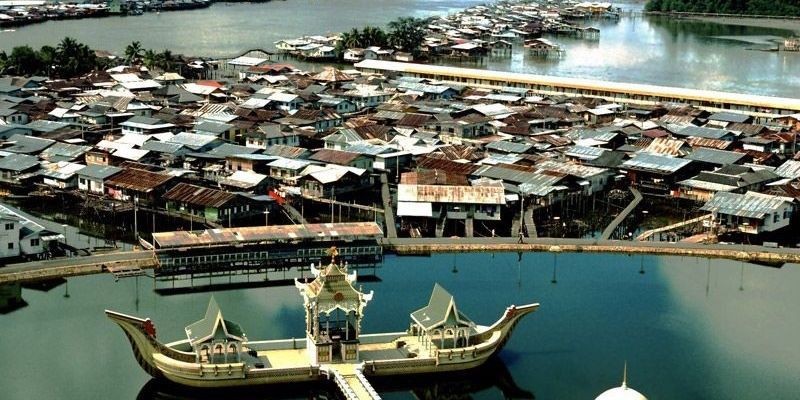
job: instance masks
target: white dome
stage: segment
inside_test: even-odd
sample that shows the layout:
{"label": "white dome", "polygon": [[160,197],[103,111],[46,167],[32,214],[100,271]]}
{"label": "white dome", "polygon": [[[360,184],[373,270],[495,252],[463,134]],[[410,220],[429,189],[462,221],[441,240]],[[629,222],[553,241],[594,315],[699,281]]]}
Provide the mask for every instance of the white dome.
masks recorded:
{"label": "white dome", "polygon": [[635,390],[630,388],[623,384],[623,386],[615,388],[610,389],[604,392],[597,397],[596,400],[647,400],[647,398]]}

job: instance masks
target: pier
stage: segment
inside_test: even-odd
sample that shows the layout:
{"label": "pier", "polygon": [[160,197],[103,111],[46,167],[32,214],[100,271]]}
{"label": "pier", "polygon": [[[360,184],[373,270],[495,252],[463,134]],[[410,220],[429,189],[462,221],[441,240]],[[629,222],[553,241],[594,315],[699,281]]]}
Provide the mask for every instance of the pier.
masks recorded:
{"label": "pier", "polygon": [[377,73],[388,75],[420,78],[475,87],[500,88],[525,88],[534,93],[551,96],[566,96],[597,98],[628,105],[653,105],[659,103],[680,103],[694,106],[709,111],[730,111],[754,116],[760,118],[772,118],[778,115],[800,113],[800,99],[734,93],[652,85],[602,81],[585,79],[452,67],[378,60],[366,60],[355,64],[355,68],[365,73]]}
{"label": "pier", "polygon": [[329,378],[332,378],[341,392],[347,400],[380,400],[381,398],[363,374],[359,365],[347,363],[345,364],[329,364],[320,368],[320,371],[327,374]]}

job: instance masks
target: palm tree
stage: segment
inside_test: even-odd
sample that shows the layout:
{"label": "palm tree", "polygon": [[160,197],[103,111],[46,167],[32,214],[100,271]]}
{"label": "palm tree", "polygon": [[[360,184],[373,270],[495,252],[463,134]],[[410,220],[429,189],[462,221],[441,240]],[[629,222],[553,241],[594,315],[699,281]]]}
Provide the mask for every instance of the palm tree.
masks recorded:
{"label": "palm tree", "polygon": [[159,58],[157,53],[151,49],[144,50],[143,59],[143,64],[149,69],[154,69],[159,61]]}
{"label": "palm tree", "polygon": [[4,51],[0,51],[0,75],[1,75],[5,74],[6,68],[8,64],[8,56],[6,52]]}
{"label": "palm tree", "polygon": [[38,52],[38,56],[42,64],[42,65],[38,73],[45,73],[49,78],[53,76],[55,66],[58,61],[58,50],[50,46],[42,46]]}
{"label": "palm tree", "polygon": [[134,41],[126,47],[125,51],[125,55],[127,63],[129,64],[133,63],[138,60],[141,56],[143,49],[139,41]]}
{"label": "palm tree", "polygon": [[159,65],[165,72],[170,70],[172,68],[172,64],[176,61],[170,50],[165,50],[159,54],[160,61]]}
{"label": "palm tree", "polygon": [[382,47],[386,46],[387,38],[386,33],[379,27],[368,26],[363,28],[359,36],[361,42],[364,47],[377,46]]}

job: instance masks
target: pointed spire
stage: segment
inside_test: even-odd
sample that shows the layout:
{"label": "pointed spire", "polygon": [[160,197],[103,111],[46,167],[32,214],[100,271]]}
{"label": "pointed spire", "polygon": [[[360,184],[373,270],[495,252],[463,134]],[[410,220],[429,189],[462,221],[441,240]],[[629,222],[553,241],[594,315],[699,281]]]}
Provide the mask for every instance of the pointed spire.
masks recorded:
{"label": "pointed spire", "polygon": [[623,378],[622,387],[623,389],[627,389],[627,361],[626,359],[624,365]]}

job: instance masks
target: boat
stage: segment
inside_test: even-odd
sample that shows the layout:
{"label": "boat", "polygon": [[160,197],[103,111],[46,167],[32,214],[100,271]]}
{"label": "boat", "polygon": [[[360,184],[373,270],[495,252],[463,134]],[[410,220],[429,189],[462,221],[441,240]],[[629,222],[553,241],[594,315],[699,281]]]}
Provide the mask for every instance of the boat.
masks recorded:
{"label": "boat", "polygon": [[463,371],[480,366],[501,350],[522,318],[538,309],[539,303],[507,307],[499,319],[490,326],[477,325],[458,309],[454,299],[440,284],[435,284],[428,304],[410,314],[410,323],[407,331],[375,334],[362,334],[361,325],[364,309],[373,296],[373,292],[365,293],[354,287],[357,279],[356,272],[348,272],[347,264],[337,263],[337,250],[333,247],[329,252],[327,266],[317,269],[312,265],[313,281],[294,281],[304,301],[305,319],[305,337],[279,340],[250,341],[241,326],[224,318],[219,306],[212,295],[204,318],[186,327],[186,339],[164,344],[158,340],[154,323],[149,319],[106,310],[106,315],[122,328],[132,347],[136,361],[150,376],[185,386],[200,388],[243,387],[256,385],[309,382],[332,378],[343,381],[342,376],[356,377],[366,386],[365,378],[372,377]]}

